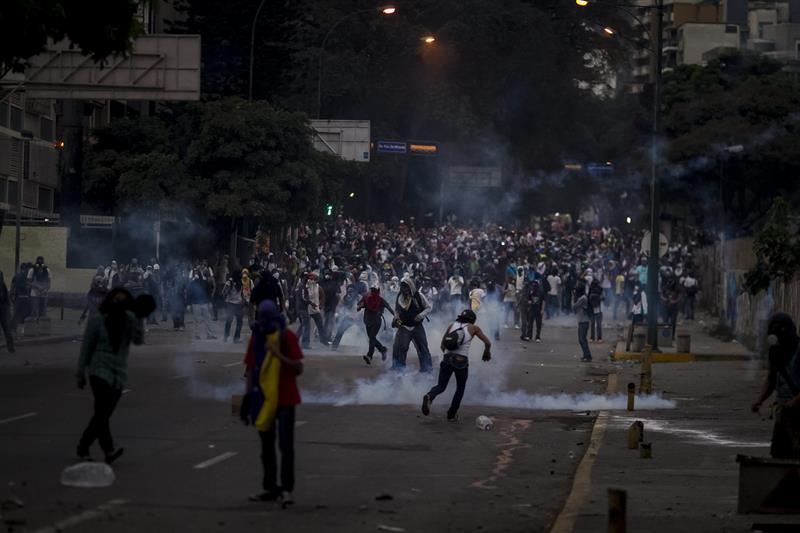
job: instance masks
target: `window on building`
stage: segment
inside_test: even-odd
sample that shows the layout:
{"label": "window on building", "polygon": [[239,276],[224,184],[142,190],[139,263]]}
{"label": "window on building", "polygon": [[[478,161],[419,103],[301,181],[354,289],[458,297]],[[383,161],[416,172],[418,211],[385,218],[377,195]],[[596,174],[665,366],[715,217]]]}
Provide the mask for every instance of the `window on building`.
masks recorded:
{"label": "window on building", "polygon": [[15,206],[17,205],[18,185],[17,181],[8,180],[7,191],[7,199],[8,197],[7,203],[10,205]]}
{"label": "window on building", "polygon": [[7,194],[8,180],[5,178],[0,178],[0,202],[3,202],[7,203]]}
{"label": "window on building", "polygon": [[2,103],[0,106],[0,126],[4,127],[8,127],[9,115],[9,107],[8,103]]}
{"label": "window on building", "polygon": [[736,25],[726,25],[725,28],[725,33],[733,34],[738,33],[738,26]]}
{"label": "window on building", "polygon": [[53,121],[48,117],[41,117],[40,122],[40,136],[43,140],[50,141],[54,141],[53,127]]}
{"label": "window on building", "polygon": [[10,128],[17,131],[21,131],[23,127],[23,114],[22,109],[14,106],[10,106]]}
{"label": "window on building", "polygon": [[38,209],[40,212],[51,213],[53,212],[53,190],[48,188],[43,187],[39,187],[38,194]]}

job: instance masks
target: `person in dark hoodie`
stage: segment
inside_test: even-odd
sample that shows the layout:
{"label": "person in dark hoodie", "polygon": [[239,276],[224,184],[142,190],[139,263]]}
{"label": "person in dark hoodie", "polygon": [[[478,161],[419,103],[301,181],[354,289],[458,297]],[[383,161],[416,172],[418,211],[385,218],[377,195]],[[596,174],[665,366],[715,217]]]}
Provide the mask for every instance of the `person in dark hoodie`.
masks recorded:
{"label": "person in dark hoodie", "polygon": [[386,360],[387,348],[376,338],[383,322],[383,310],[386,309],[394,316],[394,314],[389,303],[380,296],[380,289],[377,287],[372,287],[367,295],[364,296],[358,304],[358,310],[364,309],[364,314],[363,318],[369,342],[368,350],[367,354],[363,357],[367,364],[371,364],[375,348],[381,353],[382,360]]}
{"label": "person in dark hoodie", "polygon": [[751,407],[753,413],[758,413],[762,405],[774,392],[776,399],[775,418],[770,451],[772,457],[778,459],[800,459],[800,341],[794,321],[787,313],[777,313],[770,318],[767,328],[767,340],[769,347],[769,369],[758,397]]}
{"label": "person in dark hoodie", "polygon": [[0,326],[2,328],[6,341],[6,347],[9,353],[15,353],[13,332],[11,326],[11,310],[9,293],[6,285],[2,271],[0,271]]}
{"label": "person in dark hoodie", "polygon": [[409,278],[402,281],[395,305],[395,317],[392,325],[397,328],[393,345],[393,370],[403,370],[406,365],[406,359],[409,346],[413,341],[420,361],[420,372],[432,372],[432,358],[429,350],[426,333],[423,323],[431,310],[431,306],[425,298],[417,289],[413,280]]}
{"label": "person in dark hoodie", "polygon": [[281,312],[285,311],[284,300],[284,295],[280,283],[280,272],[275,268],[270,275],[263,274],[257,286],[253,290],[250,299],[250,303],[257,309],[262,301],[269,299],[273,301]]}

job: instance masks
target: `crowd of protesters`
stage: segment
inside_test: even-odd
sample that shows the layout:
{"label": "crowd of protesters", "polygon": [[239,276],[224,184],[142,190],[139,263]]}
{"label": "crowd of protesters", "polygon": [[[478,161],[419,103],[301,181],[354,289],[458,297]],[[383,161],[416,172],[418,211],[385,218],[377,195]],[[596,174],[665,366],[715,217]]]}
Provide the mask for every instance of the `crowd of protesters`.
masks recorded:
{"label": "crowd of protesters", "polygon": [[[415,293],[422,296],[429,307],[424,314],[454,316],[467,307],[484,317],[487,334],[498,340],[501,328],[518,328],[521,341],[542,342],[545,321],[574,313],[579,324],[586,324],[587,342],[603,342],[604,322],[626,320],[642,323],[647,315],[647,256],[640,251],[641,232],[610,228],[572,229],[557,219],[533,228],[506,228],[495,225],[469,229],[450,226],[420,229],[404,222],[393,228],[341,218],[331,223],[302,226],[284,248],[256,251],[244,265],[224,254],[214,260],[172,261],[163,268],[155,257],[143,264],[133,257],[125,265],[112,260],[109,266],[98,267],[89,288],[81,321],[95,313],[108,291],[122,286],[135,298],[142,293],[154,296],[158,310],[148,318],[148,327],[170,320],[173,330],[183,331],[187,309],[193,316],[193,337],[198,340],[240,341],[243,324],[250,322],[259,303],[270,298],[292,323],[298,321],[298,335],[307,350],[313,338],[336,349],[347,329],[355,325],[372,289],[394,311],[403,283],[410,280]],[[695,301],[700,284],[696,277],[692,253],[698,235],[692,234],[672,245],[661,261],[659,284],[661,320],[675,327],[680,312],[688,320],[694,319]],[[42,257],[34,264],[24,264],[12,281],[9,299],[14,305],[11,330],[28,316],[44,316],[51,277]],[[383,316],[368,310],[363,317],[371,332],[369,359],[376,348],[386,357],[378,335]],[[574,306],[584,294],[583,309]],[[419,339],[411,335],[407,341],[418,344]],[[215,321],[225,322],[217,329]]]}

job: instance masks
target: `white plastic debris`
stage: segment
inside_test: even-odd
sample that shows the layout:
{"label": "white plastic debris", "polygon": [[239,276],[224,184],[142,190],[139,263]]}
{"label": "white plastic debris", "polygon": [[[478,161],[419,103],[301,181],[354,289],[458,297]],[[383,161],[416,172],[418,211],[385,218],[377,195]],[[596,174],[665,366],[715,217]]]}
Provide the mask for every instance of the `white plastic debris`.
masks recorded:
{"label": "white plastic debris", "polygon": [[108,464],[97,462],[83,462],[68,467],[63,470],[61,476],[61,483],[66,486],[85,488],[106,487],[111,486],[115,480],[115,475],[113,470]]}
{"label": "white plastic debris", "polygon": [[476,426],[480,429],[486,431],[493,429],[493,421],[488,417],[484,415],[481,415],[476,418]]}

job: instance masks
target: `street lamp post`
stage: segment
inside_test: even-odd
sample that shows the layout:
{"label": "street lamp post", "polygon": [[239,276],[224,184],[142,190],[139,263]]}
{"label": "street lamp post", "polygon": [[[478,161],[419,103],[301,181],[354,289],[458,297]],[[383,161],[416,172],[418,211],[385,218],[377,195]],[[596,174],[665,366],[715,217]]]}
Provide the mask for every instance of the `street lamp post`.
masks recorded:
{"label": "street lamp post", "polygon": [[[647,343],[656,351],[658,344],[658,313],[660,298],[658,287],[658,279],[660,267],[660,254],[659,250],[660,234],[660,208],[658,174],[658,162],[659,154],[658,145],[660,133],[660,121],[662,82],[663,17],[663,0],[653,0],[653,4],[649,6],[643,6],[627,4],[604,4],[599,2],[595,5],[617,8],[627,13],[634,18],[642,25],[641,20],[632,12],[625,8],[643,8],[651,10],[654,20],[654,32],[648,32],[652,46],[650,50],[654,55],[653,96],[653,106],[650,189],[650,237],[646,291],[648,311]],[[575,0],[578,7],[585,7],[591,4],[590,0]],[[603,28],[608,35],[615,35],[614,29]]]}
{"label": "street lamp post", "polygon": [[254,17],[251,29],[251,43],[250,52],[249,73],[248,98],[248,102],[252,102],[253,83],[254,61],[254,52],[255,38],[256,26],[258,18],[266,0],[261,0]]}
{"label": "street lamp post", "polygon": [[[325,49],[328,39],[336,28],[344,21],[356,15],[369,12],[374,12],[375,8],[369,8],[354,11],[339,18],[329,29],[326,33],[319,49],[317,81],[317,102],[316,119],[321,118],[322,100],[322,80],[324,56]],[[376,9],[381,13],[388,16],[396,13],[396,8],[392,6],[386,6]]]}
{"label": "street lamp post", "polygon": [[655,23],[655,47],[653,102],[652,145],[651,162],[651,196],[650,247],[648,266],[647,287],[648,309],[648,344],[656,351],[658,344],[658,315],[659,303],[658,278],[660,267],[660,254],[659,250],[660,232],[659,222],[660,218],[658,171],[660,120],[662,73],[663,23],[663,0],[653,0]]}

